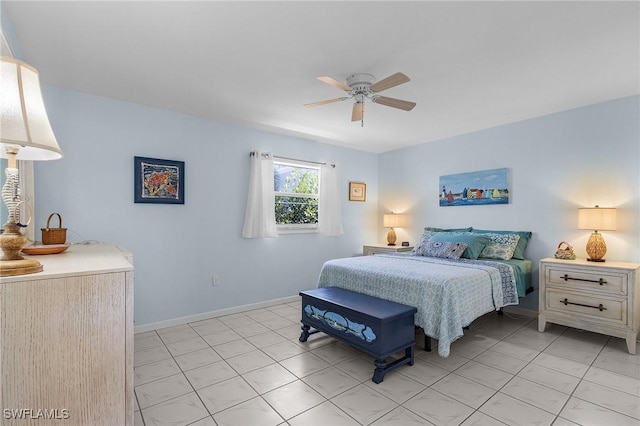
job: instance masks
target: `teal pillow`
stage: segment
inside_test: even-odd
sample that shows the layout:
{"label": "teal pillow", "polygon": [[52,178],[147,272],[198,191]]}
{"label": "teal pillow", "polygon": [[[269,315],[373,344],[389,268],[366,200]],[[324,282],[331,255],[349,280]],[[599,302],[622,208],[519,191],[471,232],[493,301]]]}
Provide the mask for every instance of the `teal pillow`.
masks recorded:
{"label": "teal pillow", "polygon": [[424,231],[441,232],[468,232],[472,231],[473,227],[459,228],[453,228],[445,229],[447,228],[430,227],[426,227],[425,226]]}
{"label": "teal pillow", "polygon": [[477,259],[486,245],[491,241],[489,237],[468,232],[464,233],[455,233],[444,232],[440,233],[437,233],[430,238],[429,241],[436,242],[446,242],[463,243],[467,245],[467,247],[461,257],[471,259]]}
{"label": "teal pillow", "polygon": [[533,234],[529,231],[517,231],[495,230],[487,230],[473,229],[471,232],[475,234],[484,234],[488,233],[499,234],[516,234],[520,236],[520,238],[517,244],[512,258],[522,260],[526,259],[524,255],[528,242]]}

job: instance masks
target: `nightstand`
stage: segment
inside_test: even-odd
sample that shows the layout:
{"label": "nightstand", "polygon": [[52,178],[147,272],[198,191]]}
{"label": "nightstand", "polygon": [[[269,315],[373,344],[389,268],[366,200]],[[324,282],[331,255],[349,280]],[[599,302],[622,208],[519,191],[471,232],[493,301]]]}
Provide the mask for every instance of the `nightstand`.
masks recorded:
{"label": "nightstand", "polygon": [[384,253],[390,253],[407,252],[413,250],[413,246],[402,246],[400,245],[390,246],[386,244],[372,244],[368,245],[363,245],[363,255],[370,255]]}
{"label": "nightstand", "polygon": [[630,354],[636,354],[636,341],[640,327],[640,300],[638,286],[640,286],[640,264],[608,261],[601,263],[590,262],[585,259],[563,260],[552,258],[545,258],[540,261],[539,276],[539,306],[538,329],[543,333],[547,322],[573,327],[625,339]]}

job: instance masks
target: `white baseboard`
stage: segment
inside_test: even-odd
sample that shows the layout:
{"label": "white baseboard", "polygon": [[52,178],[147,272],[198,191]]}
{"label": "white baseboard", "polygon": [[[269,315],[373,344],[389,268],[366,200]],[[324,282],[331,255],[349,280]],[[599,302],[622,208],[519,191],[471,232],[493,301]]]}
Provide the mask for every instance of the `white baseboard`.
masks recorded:
{"label": "white baseboard", "polygon": [[282,304],[296,302],[301,298],[298,295],[261,302],[213,311],[167,320],[146,324],[134,326],[134,334],[175,326],[232,314],[244,312],[267,307]]}

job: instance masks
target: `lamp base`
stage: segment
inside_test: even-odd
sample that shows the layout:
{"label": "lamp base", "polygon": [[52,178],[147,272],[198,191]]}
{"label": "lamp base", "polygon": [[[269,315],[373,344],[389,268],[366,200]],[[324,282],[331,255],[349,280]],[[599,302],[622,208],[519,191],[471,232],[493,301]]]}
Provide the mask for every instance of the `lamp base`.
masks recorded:
{"label": "lamp base", "polygon": [[604,256],[607,250],[606,244],[601,234],[596,231],[591,234],[591,235],[587,243],[586,250],[588,256],[588,260],[594,262],[604,262]]}
{"label": "lamp base", "polygon": [[396,234],[393,228],[390,228],[388,232],[387,237],[388,246],[395,246],[395,241],[396,243],[397,238]]}
{"label": "lamp base", "polygon": [[17,224],[12,222],[7,222],[4,226],[4,233],[0,235],[0,248],[2,249],[3,255],[0,261],[0,277],[30,274],[43,271],[43,266],[35,259],[24,258],[20,252],[27,240],[25,236],[19,232],[19,228]]}
{"label": "lamp base", "polygon": [[43,266],[37,260],[33,259],[25,259],[18,260],[0,260],[0,276],[4,277],[7,276],[12,276],[30,274],[39,272],[43,271]]}

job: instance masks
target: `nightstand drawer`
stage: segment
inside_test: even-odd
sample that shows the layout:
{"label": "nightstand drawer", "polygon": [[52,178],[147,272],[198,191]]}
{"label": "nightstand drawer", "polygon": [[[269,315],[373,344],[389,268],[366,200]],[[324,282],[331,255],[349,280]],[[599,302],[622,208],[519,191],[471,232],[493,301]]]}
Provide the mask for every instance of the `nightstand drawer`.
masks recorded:
{"label": "nightstand drawer", "polygon": [[575,314],[582,314],[589,319],[596,318],[610,320],[622,324],[626,324],[627,320],[627,299],[608,298],[579,294],[572,292],[567,292],[557,289],[546,289],[546,304],[545,308],[552,311]]}
{"label": "nightstand drawer", "polygon": [[385,254],[405,252],[409,252],[413,250],[413,246],[390,246],[382,244],[375,244],[371,245],[363,245],[363,255],[367,256],[377,254]]}
{"label": "nightstand drawer", "polygon": [[564,267],[556,267],[550,266],[547,270],[548,275],[547,280],[547,285],[551,284],[584,290],[591,290],[600,291],[616,295],[625,295],[628,293],[627,284],[627,274],[616,274],[594,268],[588,271],[582,270],[576,270]]}

